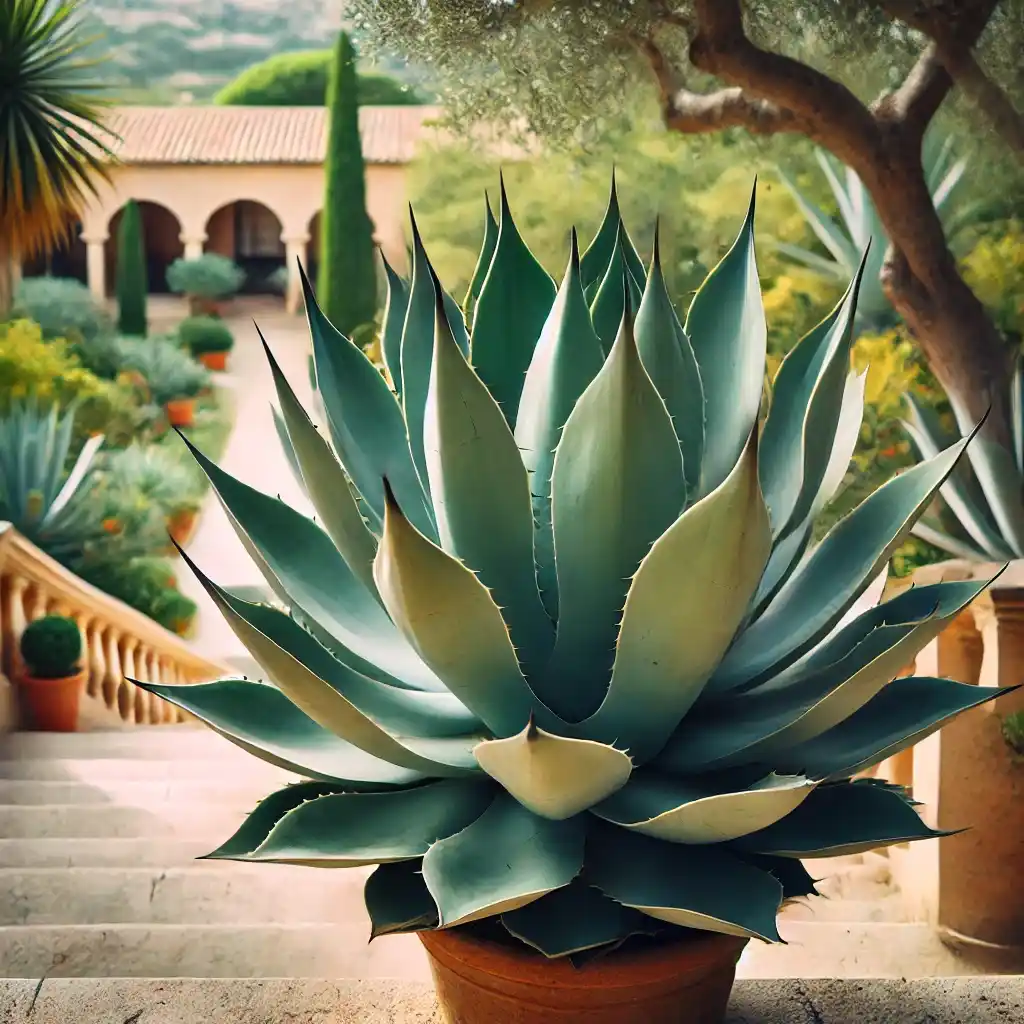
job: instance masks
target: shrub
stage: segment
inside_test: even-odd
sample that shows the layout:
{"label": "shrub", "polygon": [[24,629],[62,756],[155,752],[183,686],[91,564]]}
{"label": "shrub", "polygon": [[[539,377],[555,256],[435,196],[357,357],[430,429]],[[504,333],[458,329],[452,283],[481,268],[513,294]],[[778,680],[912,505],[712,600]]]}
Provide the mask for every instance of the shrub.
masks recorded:
{"label": "shrub", "polygon": [[[325,49],[279,54],[248,68],[213,97],[215,103],[223,105],[266,106],[324,106],[332,59],[332,50]],[[362,105],[415,105],[424,102],[417,92],[389,75],[378,73],[360,73],[357,82],[358,102]]]}
{"label": "shrub", "polygon": [[234,343],[233,335],[227,326],[218,318],[206,316],[188,317],[179,324],[177,335],[181,343],[197,356],[203,353],[223,352],[230,351]]}
{"label": "shrub", "polygon": [[145,342],[122,339],[123,364],[126,369],[135,371],[145,380],[154,403],[161,406],[174,399],[193,397],[210,383],[210,374],[188,354],[171,342],[151,339]]}
{"label": "shrub", "polygon": [[83,567],[81,574],[88,582],[153,619],[166,628],[179,633],[184,632],[196,613],[197,605],[177,589],[177,581],[168,562],[162,558],[140,557],[126,560],[112,560]]}
{"label": "shrub", "polygon": [[20,643],[21,654],[31,674],[41,679],[58,679],[74,675],[78,670],[82,652],[82,642],[79,627],[72,619],[59,615],[48,615],[31,622],[23,632]]}
{"label": "shrub", "polygon": [[1013,340],[1019,341],[1024,333],[1024,225],[1018,222],[1009,222],[1004,227],[1003,233],[995,236],[987,235],[979,239],[962,261],[962,268],[965,279],[977,296],[987,308],[1000,329]]}
{"label": "shrub", "polygon": [[118,235],[116,288],[118,301],[118,328],[123,334],[144,337],[147,332],[146,302],[148,287],[144,236],[140,211],[134,200],[130,200],[125,206],[119,227]]}
{"label": "shrub", "polygon": [[110,316],[85,285],[76,280],[44,276],[22,280],[15,293],[13,306],[14,318],[27,318],[39,324],[45,338],[89,339],[112,328]]}
{"label": "shrub", "polygon": [[166,274],[169,288],[176,293],[198,298],[217,299],[229,297],[238,291],[245,279],[244,273],[230,258],[214,253],[207,253],[191,261],[180,257],[170,265]]}
{"label": "shrub", "polygon": [[135,444],[121,450],[107,453],[101,466],[101,473],[105,486],[114,493],[134,496],[139,500],[157,506],[165,518],[179,510],[197,508],[201,500],[201,488],[198,475],[169,449],[161,445],[147,445]]}

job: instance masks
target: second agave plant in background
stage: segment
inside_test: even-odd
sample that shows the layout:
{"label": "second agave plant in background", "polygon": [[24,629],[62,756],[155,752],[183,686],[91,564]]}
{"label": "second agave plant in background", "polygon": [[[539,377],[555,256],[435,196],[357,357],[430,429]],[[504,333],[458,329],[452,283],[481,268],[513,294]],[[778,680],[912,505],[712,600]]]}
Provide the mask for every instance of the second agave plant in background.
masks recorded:
{"label": "second agave plant in background", "polygon": [[[307,283],[306,306],[327,430],[315,428],[268,350],[280,402],[279,430],[318,522],[239,481],[194,452],[284,610],[241,600],[192,567],[234,631],[261,664],[272,685],[233,678],[196,686],[141,684],[206,721],[230,741],[309,780],[270,795],[211,857],[335,868],[376,865],[364,888],[373,935],[420,932],[450,1019],[476,1024],[506,1017],[509,998],[529,1001],[532,1020],[610,1024],[678,1022],[680,1005],[700,1024],[721,1020],[741,949],[750,938],[777,941],[776,914],[783,902],[815,892],[802,860],[936,837],[904,790],[856,776],[999,692],[935,678],[893,678],[986,584],[953,582],[918,588],[857,614],[854,606],[956,466],[966,439],[883,485],[811,548],[812,525],[847,470],[863,410],[864,378],[849,370],[860,269],[843,300],[783,361],[761,426],[767,335],[754,256],[752,204],[734,245],[697,292],[683,325],[671,304],[657,248],[645,269],[620,220],[614,192],[602,228],[581,258],[574,235],[566,272],[557,286],[517,233],[505,192],[474,295],[472,328],[437,280],[414,224],[411,281],[390,272],[381,348],[393,386],[322,314]],[[499,1007],[487,972],[500,972],[508,993]]]}

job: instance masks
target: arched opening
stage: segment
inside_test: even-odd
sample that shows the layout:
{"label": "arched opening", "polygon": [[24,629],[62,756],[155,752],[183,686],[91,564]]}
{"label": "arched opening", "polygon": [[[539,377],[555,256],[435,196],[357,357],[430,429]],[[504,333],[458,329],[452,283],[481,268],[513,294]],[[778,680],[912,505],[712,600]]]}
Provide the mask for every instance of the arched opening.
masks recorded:
{"label": "arched opening", "polygon": [[[148,291],[152,294],[167,294],[169,290],[166,278],[167,269],[173,261],[183,256],[184,248],[181,239],[182,226],[176,215],[167,207],[151,201],[137,201],[140,216],[146,264]],[[124,208],[122,207],[112,217],[108,226],[108,238],[104,245],[106,269],[105,277],[108,293],[112,295],[116,287],[119,230]]]}
{"label": "arched opening", "polygon": [[318,211],[310,220],[308,226],[309,242],[307,246],[306,271],[309,278],[315,284],[318,279],[318,271],[321,255],[322,211]]}
{"label": "arched opening", "polygon": [[86,244],[81,240],[82,224],[77,220],[72,223],[58,245],[49,253],[40,253],[24,261],[22,267],[22,277],[50,276],[75,279],[83,283],[87,283],[87,263]]}
{"label": "arched opening", "polygon": [[276,214],[264,204],[250,200],[239,200],[219,208],[209,218],[206,225],[206,251],[216,253],[231,258],[246,274],[241,291],[246,294],[280,294],[279,272],[285,265],[285,245],[282,239],[282,225]]}

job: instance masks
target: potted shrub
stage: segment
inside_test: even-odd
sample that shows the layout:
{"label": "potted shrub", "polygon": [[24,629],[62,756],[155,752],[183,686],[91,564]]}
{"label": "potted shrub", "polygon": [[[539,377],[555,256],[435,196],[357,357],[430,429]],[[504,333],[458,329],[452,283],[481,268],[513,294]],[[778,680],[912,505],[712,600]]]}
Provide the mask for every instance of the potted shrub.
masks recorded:
{"label": "potted shrub", "polygon": [[210,371],[225,371],[227,367],[227,357],[234,344],[233,335],[226,325],[218,318],[206,316],[196,316],[185,319],[178,327],[178,336],[182,344]]}
{"label": "potted shrub", "polygon": [[225,300],[235,295],[244,283],[245,274],[230,258],[214,253],[206,253],[195,259],[179,258],[170,265],[167,272],[167,280],[170,291],[187,296],[191,315],[206,315],[219,316]]}
{"label": "potted shrub", "polygon": [[78,625],[71,619],[58,615],[49,615],[36,620],[27,626],[21,637],[20,650],[25,669],[19,681],[20,692],[34,728],[41,731],[76,732],[81,694],[85,683],[85,672],[81,666],[82,642]]}
{"label": "potted shrub", "polygon": [[210,383],[209,372],[188,354],[171,342],[152,339],[132,346],[124,346],[124,368],[139,372],[147,382],[153,402],[165,409],[170,425],[178,427],[188,427],[194,423],[194,399]]}
{"label": "potted shrub", "polygon": [[892,677],[985,585],[983,581],[916,589],[860,614],[855,605],[964,452],[963,442],[886,483],[846,516],[804,557],[815,520],[846,472],[863,408],[863,378],[849,372],[857,281],[823,324],[797,343],[777,374],[772,408],[759,428],[767,335],[755,268],[752,207],[738,239],[695,296],[684,330],[673,311],[656,248],[649,273],[637,257],[613,204],[582,261],[573,236],[570,263],[558,290],[518,236],[503,194],[501,233],[474,311],[473,366],[467,362],[463,316],[441,290],[417,236],[407,317],[383,328],[386,353],[402,331],[402,406],[364,352],[331,326],[307,293],[316,374],[337,459],[271,357],[281,416],[318,522],[240,483],[193,448],[249,551],[288,611],[244,600],[193,570],[274,685],[235,679],[183,686],[142,683],[258,756],[309,778],[268,796],[211,858],[338,867],[377,864],[364,889],[373,936],[416,931],[427,949],[446,1020],[466,1024],[516,1020],[563,1024],[713,1024],[722,1020],[740,953],[749,939],[776,940],[778,907],[816,891],[800,859],[935,837],[903,789],[854,776],[995,693],[941,679]]}

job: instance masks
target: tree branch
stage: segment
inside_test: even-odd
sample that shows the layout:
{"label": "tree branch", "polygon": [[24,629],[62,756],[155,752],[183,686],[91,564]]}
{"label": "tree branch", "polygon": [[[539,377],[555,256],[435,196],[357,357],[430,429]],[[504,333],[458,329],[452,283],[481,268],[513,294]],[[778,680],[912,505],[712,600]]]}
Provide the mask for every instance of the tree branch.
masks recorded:
{"label": "tree branch", "polygon": [[955,51],[942,49],[940,53],[941,60],[958,85],[971,100],[988,118],[996,132],[1010,148],[1020,155],[1024,155],[1024,116],[1016,109],[1007,93],[991,79],[979,63],[970,49]]}
{"label": "tree branch", "polygon": [[900,87],[895,91],[884,96],[874,105],[873,111],[878,119],[883,121],[892,120],[906,126],[914,134],[915,140],[919,142],[933,117],[953,87],[953,80],[938,55],[938,47],[933,42],[923,50],[915,64]]}

